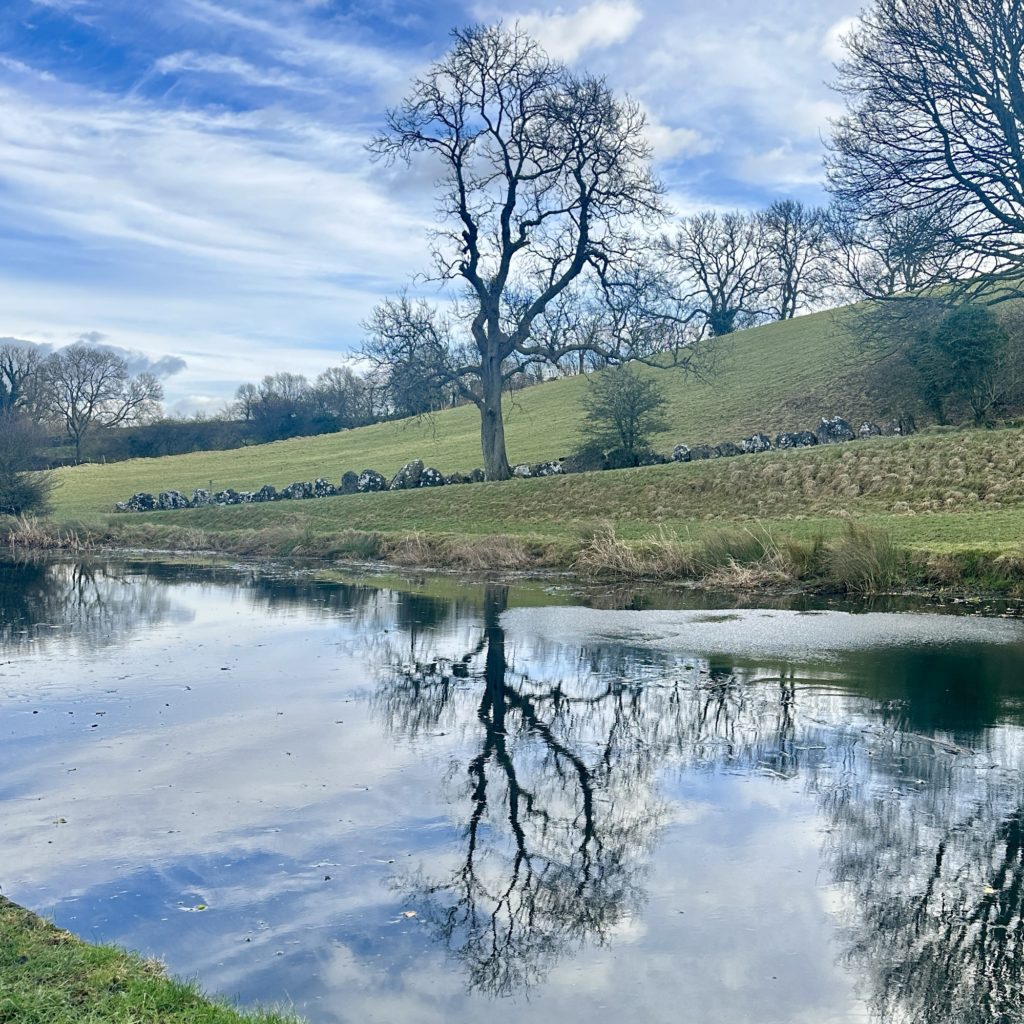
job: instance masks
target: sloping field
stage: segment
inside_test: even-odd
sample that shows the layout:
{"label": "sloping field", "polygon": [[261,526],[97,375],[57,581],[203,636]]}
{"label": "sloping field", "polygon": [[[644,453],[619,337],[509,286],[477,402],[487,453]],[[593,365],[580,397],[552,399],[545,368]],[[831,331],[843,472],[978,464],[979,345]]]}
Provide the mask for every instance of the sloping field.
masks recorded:
{"label": "sloping field", "polygon": [[320,541],[351,531],[472,537],[507,535],[571,545],[611,525],[620,538],[637,540],[659,536],[690,542],[718,529],[754,525],[799,538],[839,534],[850,520],[881,527],[902,545],[932,552],[971,550],[1018,553],[1024,540],[1024,430],[1010,429],[900,438],[880,438],[834,446],[742,456],[732,459],[526,480],[254,505],[112,516],[112,528],[129,541],[182,544],[189,530],[230,539],[263,533],[270,549],[276,548],[276,536],[309,553],[330,548]]}
{"label": "sloping field", "polygon": [[[681,441],[691,444],[740,438],[760,429],[770,433],[814,425],[821,414],[838,414],[854,419],[882,416],[878,402],[864,393],[860,359],[833,312],[825,312],[745,331],[721,342],[717,373],[708,382],[674,372],[651,370],[667,391],[669,430],[655,440],[665,452]],[[207,452],[61,470],[53,504],[56,517],[90,519],[110,511],[113,503],[136,492],[174,489],[190,492],[197,487],[255,489],[267,482],[279,488],[292,482],[324,477],[336,483],[344,470],[374,468],[388,475],[417,456],[447,473],[480,465],[479,416],[472,406],[442,412],[429,422],[401,421],[311,438],[300,438],[225,452]],[[580,399],[587,382],[579,377],[546,382],[518,393],[506,401],[507,439],[511,462],[531,462],[566,456],[580,440]]]}

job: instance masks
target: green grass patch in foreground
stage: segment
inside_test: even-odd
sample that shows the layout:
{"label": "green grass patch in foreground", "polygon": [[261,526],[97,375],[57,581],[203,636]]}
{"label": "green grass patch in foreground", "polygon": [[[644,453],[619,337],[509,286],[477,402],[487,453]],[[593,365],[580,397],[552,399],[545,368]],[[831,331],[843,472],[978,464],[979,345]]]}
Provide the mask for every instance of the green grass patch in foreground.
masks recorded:
{"label": "green grass patch in foreground", "polygon": [[0,1024],[297,1024],[297,1017],[273,1012],[243,1012],[204,997],[195,986],[168,978],[159,964],[108,946],[91,946],[0,896]]}

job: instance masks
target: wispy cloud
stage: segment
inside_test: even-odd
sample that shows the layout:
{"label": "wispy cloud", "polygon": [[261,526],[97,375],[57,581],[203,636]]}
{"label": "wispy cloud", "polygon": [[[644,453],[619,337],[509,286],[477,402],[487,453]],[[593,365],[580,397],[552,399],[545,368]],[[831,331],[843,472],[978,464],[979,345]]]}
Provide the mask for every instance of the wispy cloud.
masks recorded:
{"label": "wispy cloud", "polygon": [[859,19],[855,17],[842,18],[831,25],[827,31],[821,45],[821,53],[830,60],[837,63],[845,58],[847,50],[844,40],[854,29],[858,23]]}
{"label": "wispy cloud", "polygon": [[533,9],[508,15],[508,21],[518,21],[522,28],[537,38],[553,58],[574,61],[588,51],[607,48],[623,42],[631,36],[643,17],[640,7],[632,0],[596,0],[570,11],[558,6],[552,10]]}
{"label": "wispy cloud", "polygon": [[226,25],[252,36],[260,37],[262,44],[276,59],[299,68],[325,67],[334,79],[354,78],[372,82],[401,82],[408,76],[409,68],[386,49],[319,35],[288,18],[273,20],[236,7],[207,0],[184,0],[185,6],[198,19]]}
{"label": "wispy cloud", "polygon": [[192,72],[216,75],[228,75],[236,77],[248,84],[262,88],[296,90],[294,91],[323,93],[327,91],[325,86],[305,77],[273,68],[262,68],[238,57],[221,54],[205,54],[194,51],[183,51],[160,58],[154,65],[154,73],[162,75]]}

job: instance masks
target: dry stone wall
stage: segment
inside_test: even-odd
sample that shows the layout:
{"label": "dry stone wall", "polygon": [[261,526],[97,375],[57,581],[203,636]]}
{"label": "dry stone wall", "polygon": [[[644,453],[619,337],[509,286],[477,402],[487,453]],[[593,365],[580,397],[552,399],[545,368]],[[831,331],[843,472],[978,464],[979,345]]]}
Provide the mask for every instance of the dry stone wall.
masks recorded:
{"label": "dry stone wall", "polygon": [[[714,444],[676,445],[669,457],[651,451],[635,454],[627,463],[620,451],[514,466],[513,477],[522,479],[668,462],[689,462],[760,454],[765,452],[843,443],[880,436],[901,436],[914,432],[912,420],[894,420],[884,426],[864,421],[856,431],[844,417],[822,417],[814,430],[778,433],[774,439],[760,431],[737,442],[729,440]],[[253,492],[239,492],[230,488],[215,492],[197,488],[190,499],[178,490],[163,491],[157,495],[141,492],[114,506],[117,512],[143,512],[311,499],[336,495],[431,488],[484,482],[485,477],[482,469],[446,474],[416,458],[405,464],[390,480],[372,467],[359,472],[345,471],[337,487],[322,477],[310,482],[295,482],[279,491],[268,484]]]}

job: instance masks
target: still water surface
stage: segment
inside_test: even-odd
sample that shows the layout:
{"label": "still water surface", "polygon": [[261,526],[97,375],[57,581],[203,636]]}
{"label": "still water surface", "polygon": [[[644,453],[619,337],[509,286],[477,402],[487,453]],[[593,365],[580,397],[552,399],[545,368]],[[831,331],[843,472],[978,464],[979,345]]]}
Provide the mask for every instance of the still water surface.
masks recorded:
{"label": "still water surface", "polygon": [[112,941],[164,958],[172,970],[232,998],[292,1005],[314,1024],[555,1021],[574,1022],[973,1024],[1024,1021],[1024,623],[1010,619],[826,609],[691,607],[616,611],[614,596],[575,597],[526,586],[345,582],[294,572],[122,563],[0,565],[0,882],[4,893],[93,941]]}

